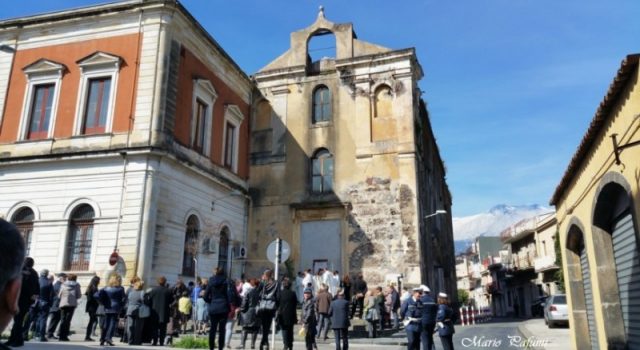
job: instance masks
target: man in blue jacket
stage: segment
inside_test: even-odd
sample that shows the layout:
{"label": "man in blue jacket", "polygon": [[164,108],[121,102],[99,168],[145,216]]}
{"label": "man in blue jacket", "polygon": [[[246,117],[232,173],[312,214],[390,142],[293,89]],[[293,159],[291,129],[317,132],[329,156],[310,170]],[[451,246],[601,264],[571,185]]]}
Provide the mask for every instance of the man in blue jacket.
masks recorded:
{"label": "man in blue jacket", "polygon": [[420,300],[422,304],[422,317],[421,321],[422,329],[421,338],[422,346],[422,350],[432,350],[434,346],[433,338],[436,322],[436,317],[438,310],[438,306],[433,298],[430,294],[430,289],[425,285],[420,285],[423,292]]}
{"label": "man in blue jacket", "polygon": [[404,323],[408,341],[407,348],[409,350],[420,350],[420,341],[421,337],[420,335],[422,327],[421,325],[422,313],[422,304],[420,300],[422,292],[422,288],[418,287],[412,290],[412,296],[402,304],[400,315]]}

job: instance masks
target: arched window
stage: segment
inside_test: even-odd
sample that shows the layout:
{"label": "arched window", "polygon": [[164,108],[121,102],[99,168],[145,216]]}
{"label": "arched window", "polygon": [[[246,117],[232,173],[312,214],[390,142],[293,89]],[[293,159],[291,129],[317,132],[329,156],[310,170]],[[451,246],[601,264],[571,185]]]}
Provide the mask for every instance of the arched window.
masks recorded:
{"label": "arched window", "polygon": [[319,193],[326,193],[333,190],[334,159],[330,152],[325,149],[320,149],[312,159],[312,179],[311,177],[312,185],[312,192]]}
{"label": "arched window", "polygon": [[227,271],[229,258],[229,231],[227,227],[225,227],[220,231],[219,253],[218,262],[218,266],[226,271]]}
{"label": "arched window", "polygon": [[13,217],[11,221],[18,229],[22,235],[24,240],[26,244],[26,255],[30,257],[30,248],[33,228],[33,224],[35,217],[34,213],[32,209],[28,207],[23,207],[16,212]]}
{"label": "arched window", "polygon": [[375,96],[375,117],[381,118],[388,117],[393,117],[392,108],[393,94],[390,87],[387,85],[382,85],[376,89]]}
{"label": "arched window", "polygon": [[331,94],[329,89],[325,85],[320,85],[314,90],[312,99],[313,101],[312,121],[314,124],[320,122],[325,122],[330,121],[331,117]]}
{"label": "arched window", "polygon": [[195,262],[194,260],[196,257],[199,245],[198,244],[198,237],[200,229],[200,225],[197,216],[191,214],[187,221],[187,225],[185,234],[184,247],[182,270],[182,275],[187,276],[195,276]]}
{"label": "arched window", "polygon": [[82,204],[73,210],[69,223],[69,229],[66,250],[65,270],[76,271],[85,271],[89,269],[91,254],[92,237],[93,233],[95,212],[91,206],[87,204]]}

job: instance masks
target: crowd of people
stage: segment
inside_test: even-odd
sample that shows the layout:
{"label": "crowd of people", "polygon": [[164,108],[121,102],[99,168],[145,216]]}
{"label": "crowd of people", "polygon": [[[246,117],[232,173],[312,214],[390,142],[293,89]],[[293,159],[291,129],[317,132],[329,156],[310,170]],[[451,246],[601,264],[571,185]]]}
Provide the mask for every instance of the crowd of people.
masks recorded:
{"label": "crowd of people", "polygon": [[444,293],[438,294],[437,301],[431,297],[429,288],[422,286],[400,295],[393,282],[386,287],[369,288],[362,275],[357,275],[352,282],[347,274],[340,280],[338,271],[320,270],[314,275],[308,270],[293,279],[286,278],[276,281],[271,270],[265,270],[260,280],[252,278],[235,281],[225,276],[223,268],[216,268],[212,277],[185,284],[180,278],[170,287],[165,277],[159,277],[154,287],[146,288],[143,279],[132,277],[126,290],[123,286],[122,277],[113,272],[103,285],[99,276],[93,276],[83,292],[75,274],[52,274],[46,268],[36,273],[33,258],[25,257],[24,243],[14,226],[0,220],[0,246],[11,249],[12,254],[0,254],[0,332],[6,327],[13,315],[13,326],[8,341],[0,345],[0,349],[23,346],[31,333],[34,339],[44,342],[56,339],[63,342],[69,341],[71,321],[81,298],[85,298],[85,311],[88,317],[84,340],[93,342],[100,327],[99,344],[114,346],[114,338],[120,336],[120,341],[133,345],[148,343],[155,345],[169,344],[181,334],[208,335],[210,349],[229,348],[235,324],[242,328],[237,349],[244,349],[248,341],[251,349],[255,349],[260,336],[259,349],[269,349],[269,338],[274,320],[281,334],[284,349],[293,350],[294,326],[301,325],[299,335],[304,337],[306,350],[317,349],[317,339],[327,340],[329,330],[333,330],[336,349],[348,349],[350,320],[357,317],[366,321],[368,336],[374,338],[385,328],[400,330],[400,319],[406,330],[409,350],[432,349],[434,332],[439,333],[444,349],[453,349],[452,338],[454,331],[455,316]]}

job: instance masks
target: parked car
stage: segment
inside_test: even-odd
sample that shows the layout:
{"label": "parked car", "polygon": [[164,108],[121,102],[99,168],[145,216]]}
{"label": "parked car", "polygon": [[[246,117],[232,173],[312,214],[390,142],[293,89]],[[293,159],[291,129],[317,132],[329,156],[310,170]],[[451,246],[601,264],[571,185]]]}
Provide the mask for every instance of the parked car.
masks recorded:
{"label": "parked car", "polygon": [[553,328],[559,324],[563,324],[568,325],[569,320],[568,317],[568,309],[565,294],[557,294],[551,296],[546,300],[544,308],[544,319],[549,328]]}
{"label": "parked car", "polygon": [[543,296],[535,299],[531,306],[531,313],[533,317],[543,317],[544,315],[544,310],[545,302],[548,297],[547,296]]}

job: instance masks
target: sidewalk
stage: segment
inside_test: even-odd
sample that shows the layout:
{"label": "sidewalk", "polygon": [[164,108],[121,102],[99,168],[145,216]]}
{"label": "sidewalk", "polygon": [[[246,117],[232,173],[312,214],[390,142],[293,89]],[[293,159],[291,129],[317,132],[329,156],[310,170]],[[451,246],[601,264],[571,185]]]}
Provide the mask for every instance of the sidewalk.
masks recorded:
{"label": "sidewalk", "polygon": [[518,327],[518,329],[529,342],[531,349],[560,349],[567,350],[573,348],[571,343],[569,327],[549,329],[547,325],[544,324],[544,319],[538,318],[522,321]]}

